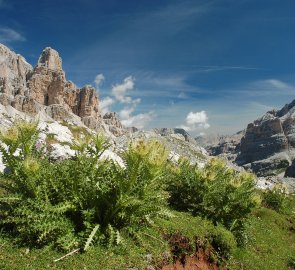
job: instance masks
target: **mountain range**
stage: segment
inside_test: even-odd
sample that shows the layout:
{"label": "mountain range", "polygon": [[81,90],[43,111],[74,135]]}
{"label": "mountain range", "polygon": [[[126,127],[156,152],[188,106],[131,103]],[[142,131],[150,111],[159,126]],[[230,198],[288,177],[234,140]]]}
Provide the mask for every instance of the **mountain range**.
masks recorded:
{"label": "mountain range", "polygon": [[230,136],[220,136],[215,138],[215,141],[208,138],[199,137],[195,139],[204,146],[211,155],[223,156],[231,160],[240,166],[253,171],[258,175],[263,176],[279,175],[279,174],[290,177],[295,177],[295,99],[293,101],[285,105],[282,109],[269,111],[261,117],[251,123],[242,131]]}

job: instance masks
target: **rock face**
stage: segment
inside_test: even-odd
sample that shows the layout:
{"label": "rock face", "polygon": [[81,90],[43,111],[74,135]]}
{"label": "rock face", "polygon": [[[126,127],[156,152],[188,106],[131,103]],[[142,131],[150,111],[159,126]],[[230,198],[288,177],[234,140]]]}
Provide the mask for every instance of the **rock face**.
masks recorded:
{"label": "rock face", "polygon": [[292,102],[286,105],[280,110],[273,110],[268,112],[263,116],[247,126],[246,130],[242,131],[230,136],[217,136],[205,138],[196,137],[196,141],[201,145],[205,147],[209,154],[224,157],[247,169],[254,171],[259,176],[263,176],[282,175],[286,170],[286,176],[290,176],[294,177],[293,171],[294,165],[289,166],[295,158],[295,99]]}
{"label": "rock face", "polygon": [[37,64],[34,68],[26,62],[22,56],[16,54],[0,43],[0,104],[5,106],[10,105],[16,109],[31,115],[36,115],[43,109],[49,116],[55,120],[66,120],[74,117],[73,115],[80,117],[82,122],[91,129],[95,129],[100,126],[102,119],[99,108],[99,100],[97,92],[92,86],[85,86],[80,89],[73,83],[66,80],[65,73],[62,68],[62,61],[57,51],[48,47],[44,49],[39,59]]}
{"label": "rock face", "polygon": [[286,151],[288,150],[288,140],[285,135],[283,127],[283,123],[280,118],[277,117],[275,112],[269,112],[261,118],[249,124],[246,130],[245,136],[241,140],[241,153],[237,160],[242,164],[251,163],[255,161],[264,159],[269,157],[275,153]]}
{"label": "rock face", "polygon": [[103,121],[109,126],[109,130],[116,136],[120,136],[126,133],[125,132],[125,131],[122,124],[121,123],[117,114],[118,113],[112,112],[107,112],[103,117]]}
{"label": "rock face", "polygon": [[28,64],[22,56],[18,55],[11,51],[6,47],[0,43],[0,99],[0,103],[4,105],[8,105],[12,102],[15,97],[18,100],[27,93],[26,80],[28,73],[32,71],[32,66]]}
{"label": "rock face", "polygon": [[294,158],[295,154],[295,100],[289,104],[285,105],[282,109],[277,111],[275,110],[267,112],[264,116],[249,124],[246,130],[245,136],[241,139],[240,152],[236,160],[237,164],[250,168],[259,175],[278,174],[284,172]]}

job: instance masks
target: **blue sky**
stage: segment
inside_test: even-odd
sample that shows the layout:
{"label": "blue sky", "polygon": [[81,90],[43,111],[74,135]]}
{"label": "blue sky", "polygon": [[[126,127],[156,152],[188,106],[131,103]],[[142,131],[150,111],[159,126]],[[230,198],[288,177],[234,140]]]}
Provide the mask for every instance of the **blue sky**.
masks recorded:
{"label": "blue sky", "polygon": [[295,0],[209,0],[205,1],[193,0],[110,0],[106,1],[84,0],[53,0],[49,1],[9,0],[0,0],[0,41],[22,55],[34,66],[43,48],[49,46],[58,50],[63,60],[63,67],[68,78],[80,86],[87,84],[96,85],[103,101],[104,110],[118,111],[124,123],[128,125],[135,125],[146,128],[155,127],[185,127],[194,135],[202,133],[232,133],[241,129],[268,110],[281,107],[295,98]]}

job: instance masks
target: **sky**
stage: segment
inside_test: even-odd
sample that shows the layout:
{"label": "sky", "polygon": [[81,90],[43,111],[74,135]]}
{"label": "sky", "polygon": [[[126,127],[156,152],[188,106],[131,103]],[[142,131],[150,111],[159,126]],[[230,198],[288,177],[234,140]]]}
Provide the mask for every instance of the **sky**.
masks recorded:
{"label": "sky", "polygon": [[43,48],[50,46],[58,51],[63,60],[63,65],[67,78],[81,87],[86,84],[92,84],[100,94],[102,112],[117,111],[124,125],[147,129],[157,127],[183,127],[193,135],[208,134],[231,134],[243,129],[251,122],[270,110],[278,109],[295,99],[295,0],[289,0],[123,0],[41,0],[37,1],[21,0],[0,0],[0,41],[16,52],[22,54],[34,67]]}

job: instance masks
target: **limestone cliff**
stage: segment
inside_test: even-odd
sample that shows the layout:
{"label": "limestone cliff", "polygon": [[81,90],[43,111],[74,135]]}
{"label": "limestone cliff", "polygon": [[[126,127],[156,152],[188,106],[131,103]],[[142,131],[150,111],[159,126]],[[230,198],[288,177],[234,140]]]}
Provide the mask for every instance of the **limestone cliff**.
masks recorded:
{"label": "limestone cliff", "polygon": [[250,168],[259,174],[273,174],[284,172],[294,158],[295,154],[295,100],[289,104],[285,105],[282,109],[277,111],[275,110],[267,112],[264,116],[256,120],[252,123],[248,124],[245,135],[241,140],[240,147],[240,153],[235,161],[240,165]]}
{"label": "limestone cliff", "polygon": [[90,86],[86,86],[79,88],[73,83],[67,80],[64,72],[62,68],[62,61],[57,51],[49,47],[45,48],[39,58],[38,62],[34,68],[26,62],[23,57],[13,52],[5,46],[0,43],[0,104],[7,106],[9,105],[22,112],[32,115],[36,115],[42,110],[55,120],[65,120],[75,116],[80,117],[82,122],[91,129],[95,129],[99,127],[102,121],[102,118],[99,107],[99,99],[96,89]]}

